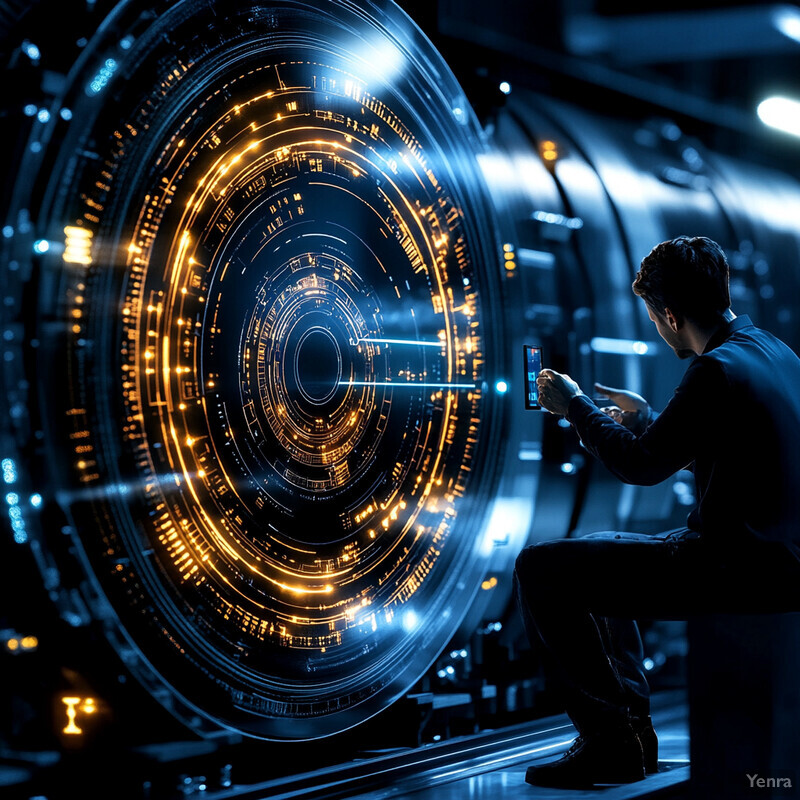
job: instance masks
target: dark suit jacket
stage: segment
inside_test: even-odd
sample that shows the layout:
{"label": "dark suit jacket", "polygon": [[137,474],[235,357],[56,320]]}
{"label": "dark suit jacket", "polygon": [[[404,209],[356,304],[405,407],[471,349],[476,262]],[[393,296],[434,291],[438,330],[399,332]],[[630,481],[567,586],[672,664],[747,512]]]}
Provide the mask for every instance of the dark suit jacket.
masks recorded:
{"label": "dark suit jacket", "polygon": [[739,536],[800,544],[800,360],[788,346],[769,333],[754,326],[747,316],[738,316],[712,337],[702,354],[694,358],[666,408],[654,418],[639,438],[602,412],[584,395],[571,399],[567,416],[578,432],[585,447],[623,481],[644,486],[658,483],[684,467],[694,469],[697,504],[688,517],[687,526],[710,537],[720,536],[731,542]]}

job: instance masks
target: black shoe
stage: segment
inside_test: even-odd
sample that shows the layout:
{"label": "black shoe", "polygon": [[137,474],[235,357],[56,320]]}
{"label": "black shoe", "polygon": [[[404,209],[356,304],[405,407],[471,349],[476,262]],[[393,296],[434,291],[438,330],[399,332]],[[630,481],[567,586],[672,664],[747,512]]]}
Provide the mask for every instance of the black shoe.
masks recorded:
{"label": "black shoe", "polygon": [[649,716],[639,723],[634,723],[634,728],[641,744],[644,758],[644,765],[647,774],[658,773],[658,739]]}
{"label": "black shoe", "polygon": [[556,788],[589,788],[595,784],[619,784],[635,782],[645,778],[644,759],[641,742],[631,726],[625,726],[614,730],[589,737],[579,736],[565,754],[558,760],[539,766],[532,766],[527,769],[525,781],[529,784]]}

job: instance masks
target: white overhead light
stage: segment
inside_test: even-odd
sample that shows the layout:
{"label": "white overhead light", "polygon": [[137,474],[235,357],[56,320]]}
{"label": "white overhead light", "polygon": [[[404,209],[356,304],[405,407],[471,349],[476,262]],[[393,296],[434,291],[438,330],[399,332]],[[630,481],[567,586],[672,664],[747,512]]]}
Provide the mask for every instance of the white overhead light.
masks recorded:
{"label": "white overhead light", "polygon": [[800,136],[800,102],[782,96],[773,96],[762,101],[757,108],[757,113],[762,122],[770,126],[793,135]]}
{"label": "white overhead light", "polygon": [[787,37],[800,42],[800,11],[794,8],[786,6],[778,6],[773,13],[773,23],[776,29]]}

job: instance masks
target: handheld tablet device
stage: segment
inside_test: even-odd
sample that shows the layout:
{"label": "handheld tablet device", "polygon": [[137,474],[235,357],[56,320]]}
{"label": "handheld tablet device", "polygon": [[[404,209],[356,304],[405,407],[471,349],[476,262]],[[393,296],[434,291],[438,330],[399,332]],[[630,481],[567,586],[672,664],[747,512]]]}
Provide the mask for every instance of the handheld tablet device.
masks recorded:
{"label": "handheld tablet device", "polygon": [[538,375],[542,368],[542,354],[540,346],[530,345],[523,345],[524,357],[524,370],[525,408],[530,410],[533,409],[541,409],[536,381]]}

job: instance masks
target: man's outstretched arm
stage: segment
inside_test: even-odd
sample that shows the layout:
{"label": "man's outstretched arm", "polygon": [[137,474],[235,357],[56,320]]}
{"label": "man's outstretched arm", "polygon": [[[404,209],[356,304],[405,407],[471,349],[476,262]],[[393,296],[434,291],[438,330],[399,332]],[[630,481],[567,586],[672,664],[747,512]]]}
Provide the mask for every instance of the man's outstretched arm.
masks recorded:
{"label": "man's outstretched arm", "polygon": [[727,383],[720,367],[713,360],[697,358],[691,365],[664,411],[638,436],[598,408],[569,377],[549,370],[543,371],[540,387],[540,400],[543,406],[552,412],[566,416],[576,429],[586,449],[601,461],[607,468],[624,482],[641,485],[656,484],[693,462],[699,446],[712,434],[714,417],[719,413],[720,398],[726,394]]}

